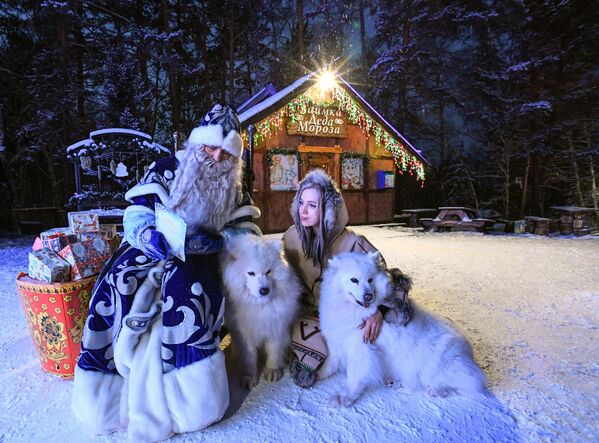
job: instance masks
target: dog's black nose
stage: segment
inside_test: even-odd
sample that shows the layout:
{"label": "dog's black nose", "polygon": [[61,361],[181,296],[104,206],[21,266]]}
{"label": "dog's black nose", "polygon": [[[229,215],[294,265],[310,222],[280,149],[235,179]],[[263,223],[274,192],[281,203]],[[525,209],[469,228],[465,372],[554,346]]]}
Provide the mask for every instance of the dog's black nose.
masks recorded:
{"label": "dog's black nose", "polygon": [[369,303],[372,302],[373,298],[374,298],[373,294],[369,293],[365,293],[363,297],[364,301]]}
{"label": "dog's black nose", "polygon": [[270,291],[270,289],[266,287],[263,287],[262,289],[261,287],[259,291],[261,295],[268,295]]}

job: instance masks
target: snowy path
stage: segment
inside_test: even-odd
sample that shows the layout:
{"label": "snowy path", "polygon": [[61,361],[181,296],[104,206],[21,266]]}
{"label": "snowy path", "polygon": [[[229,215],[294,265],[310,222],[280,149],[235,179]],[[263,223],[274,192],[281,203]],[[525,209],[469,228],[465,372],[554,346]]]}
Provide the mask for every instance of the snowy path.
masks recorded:
{"label": "snowy path", "polygon": [[[306,391],[292,384],[287,374],[281,382],[273,384],[260,383],[249,395],[234,387],[231,398],[236,410],[221,422],[201,432],[177,436],[171,441],[257,441],[375,441],[379,442],[442,441],[598,441],[599,434],[599,239],[573,239],[540,237],[488,236],[466,233],[425,234],[406,229],[359,227],[357,231],[366,235],[382,252],[390,266],[398,266],[414,278],[414,288],[410,296],[429,310],[452,318],[473,344],[476,358],[489,378],[492,398],[474,400],[457,397],[440,399],[406,393],[399,388],[383,388],[366,393],[354,406],[344,410],[329,408],[327,399],[340,385],[340,377],[327,380]],[[50,442],[121,441],[127,438],[124,433],[95,438],[88,436],[71,414],[69,404],[72,383],[44,374],[39,366],[16,293],[14,278],[19,271],[26,269],[28,248],[33,238],[14,240],[0,239],[0,380],[0,442]]]}

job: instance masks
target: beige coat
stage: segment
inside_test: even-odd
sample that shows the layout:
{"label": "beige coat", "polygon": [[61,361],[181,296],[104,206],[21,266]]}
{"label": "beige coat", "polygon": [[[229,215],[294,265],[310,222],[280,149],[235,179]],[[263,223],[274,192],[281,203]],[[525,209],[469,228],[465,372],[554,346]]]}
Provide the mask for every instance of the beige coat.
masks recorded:
{"label": "beige coat", "polygon": [[325,268],[329,258],[341,253],[359,251],[364,253],[378,251],[364,236],[357,234],[346,227],[348,220],[348,214],[344,202],[339,211],[336,222],[331,244],[327,249],[322,266],[318,267],[314,265],[312,259],[306,258],[303,251],[300,239],[295,226],[290,227],[283,235],[284,248],[287,259],[302,281],[310,291],[312,300],[306,300],[311,304],[315,306],[319,306],[320,285],[322,273]]}

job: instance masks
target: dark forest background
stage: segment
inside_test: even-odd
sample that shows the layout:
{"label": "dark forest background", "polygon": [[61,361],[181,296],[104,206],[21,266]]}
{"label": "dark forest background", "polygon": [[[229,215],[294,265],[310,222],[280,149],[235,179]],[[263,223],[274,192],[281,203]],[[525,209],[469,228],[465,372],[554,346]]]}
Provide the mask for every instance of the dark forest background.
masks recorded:
{"label": "dark forest background", "polygon": [[516,218],[526,214],[543,215],[553,203],[599,207],[599,105],[599,9],[596,1],[356,0],[114,1],[9,1],[0,3],[0,227],[8,225],[11,208],[39,206],[63,207],[73,192],[72,165],[67,162],[65,148],[95,129],[118,126],[142,130],[172,148],[174,132],[187,135],[215,100],[239,105],[269,82],[281,89],[306,72],[332,62],[357,89],[430,160],[424,190],[414,193],[402,191],[397,206],[465,205],[487,210],[497,216]]}

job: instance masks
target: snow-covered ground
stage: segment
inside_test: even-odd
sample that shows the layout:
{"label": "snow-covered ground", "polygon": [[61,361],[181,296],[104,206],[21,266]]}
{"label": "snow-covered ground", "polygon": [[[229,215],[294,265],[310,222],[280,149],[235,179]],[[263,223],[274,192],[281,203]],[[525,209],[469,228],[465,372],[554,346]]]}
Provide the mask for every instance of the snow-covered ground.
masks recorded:
{"label": "snow-covered ground", "polygon": [[[249,393],[240,390],[231,379],[231,407],[225,419],[203,431],[174,437],[171,441],[257,441],[357,441],[397,442],[424,441],[565,441],[599,441],[599,238],[554,238],[530,236],[492,236],[470,233],[425,233],[399,228],[358,227],[357,231],[367,236],[382,252],[390,266],[398,266],[414,278],[414,287],[411,297],[429,310],[451,318],[464,332],[473,345],[476,359],[487,374],[490,384],[490,396],[476,400],[458,397],[436,398],[407,393],[398,387],[386,387],[368,392],[351,407],[341,410],[328,407],[328,398],[341,384],[340,376],[328,379],[307,390],[295,387],[287,373],[282,381],[271,384],[262,382]],[[27,253],[33,238],[0,240],[0,441],[49,442],[119,441],[127,438],[125,432],[99,437],[88,436],[72,415],[69,404],[72,384],[43,373],[38,363],[16,292],[14,281],[16,274],[27,267]]]}

